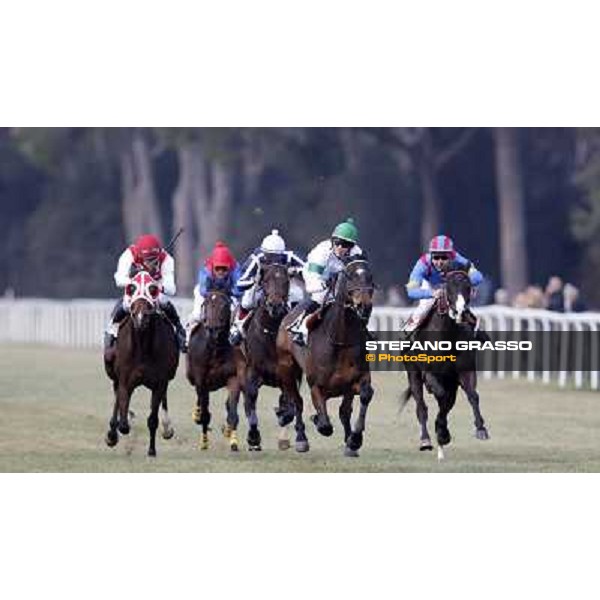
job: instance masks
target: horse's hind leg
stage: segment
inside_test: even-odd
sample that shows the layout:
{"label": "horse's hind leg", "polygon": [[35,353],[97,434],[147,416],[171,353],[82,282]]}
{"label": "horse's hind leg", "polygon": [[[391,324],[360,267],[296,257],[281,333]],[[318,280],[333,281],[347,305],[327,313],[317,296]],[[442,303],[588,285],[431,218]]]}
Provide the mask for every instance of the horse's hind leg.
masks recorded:
{"label": "horse's hind leg", "polygon": [[156,433],[159,423],[159,409],[166,391],[166,385],[155,390],[153,390],[151,400],[151,410],[147,420],[147,424],[150,436],[148,452],[148,456],[156,457]]}
{"label": "horse's hind leg", "polygon": [[369,379],[365,379],[360,386],[360,405],[359,414],[353,431],[347,441],[345,454],[348,456],[357,456],[360,448],[363,442],[363,435],[366,425],[366,416],[369,404],[372,399],[374,392]]}
{"label": "horse's hind leg", "polygon": [[106,444],[110,447],[114,447],[118,443],[119,439],[117,428],[118,424],[118,406],[117,389],[118,385],[116,381],[113,384],[113,389],[115,397],[114,401],[113,412],[112,416],[109,423],[109,429],[106,434],[105,439]]}
{"label": "horse's hind leg", "polygon": [[[303,399],[299,392],[299,367],[293,363],[293,359],[288,356],[287,360],[279,362],[277,374],[280,381],[283,398],[290,408],[287,412],[295,415],[295,427],[296,433],[295,446],[296,452],[307,452],[309,449],[309,443],[305,431],[305,424],[303,420]],[[282,422],[280,417],[279,424],[283,426],[290,421]]]}
{"label": "horse's hind leg", "polygon": [[459,383],[465,393],[473,411],[475,428],[475,437],[481,440],[485,440],[489,439],[489,434],[485,425],[485,423],[480,411],[479,402],[479,395],[476,390],[477,382],[477,375],[475,371],[460,372],[459,379]]}
{"label": "horse's hind leg", "polygon": [[171,423],[168,411],[167,395],[166,390],[161,402],[161,409],[160,413],[162,428],[162,435],[163,439],[167,440],[171,439],[174,435],[174,429]]}
{"label": "horse's hind leg", "polygon": [[[294,405],[285,398],[285,397],[282,391],[279,396],[278,406],[275,409],[275,413],[278,419],[278,422],[280,426],[280,432],[278,436],[278,446],[279,450],[288,450],[291,446],[290,442],[289,423],[293,419],[295,414]],[[285,415],[290,415],[290,421]]]}

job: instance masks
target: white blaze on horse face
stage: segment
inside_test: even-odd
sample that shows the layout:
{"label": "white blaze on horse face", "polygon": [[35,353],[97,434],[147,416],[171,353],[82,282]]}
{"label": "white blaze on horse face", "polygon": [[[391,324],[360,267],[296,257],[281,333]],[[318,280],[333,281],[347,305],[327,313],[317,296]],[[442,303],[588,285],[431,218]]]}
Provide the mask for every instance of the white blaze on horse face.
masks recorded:
{"label": "white blaze on horse face", "polygon": [[457,323],[461,321],[462,319],[462,315],[464,311],[466,304],[465,300],[462,294],[458,294],[456,302],[456,321]]}

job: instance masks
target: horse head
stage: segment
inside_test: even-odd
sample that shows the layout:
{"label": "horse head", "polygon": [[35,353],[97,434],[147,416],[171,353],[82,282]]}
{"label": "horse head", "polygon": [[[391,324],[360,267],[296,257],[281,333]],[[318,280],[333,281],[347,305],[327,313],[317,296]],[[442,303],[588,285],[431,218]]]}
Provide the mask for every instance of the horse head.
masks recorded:
{"label": "horse head", "polygon": [[363,259],[354,259],[346,263],[343,270],[339,274],[336,286],[336,301],[341,301],[355,311],[361,319],[366,320],[371,316],[373,294],[375,286],[369,263]]}
{"label": "horse head", "polygon": [[125,302],[130,306],[130,313],[134,329],[140,332],[145,331],[148,327],[152,318],[157,312],[160,289],[159,284],[145,271],[139,271],[131,280],[125,289]]}
{"label": "horse head", "polygon": [[264,293],[264,305],[270,317],[274,319],[286,315],[288,308],[288,300],[290,284],[290,280],[288,270],[286,266],[279,264],[271,264],[262,267],[260,279],[261,286]]}
{"label": "horse head", "polygon": [[203,305],[203,310],[204,314],[203,321],[203,325],[208,334],[210,339],[215,340],[223,333],[229,330],[231,315],[230,299],[226,294],[220,291],[214,290],[209,292]]}
{"label": "horse head", "polygon": [[468,275],[465,271],[457,270],[446,273],[446,294],[450,316],[454,319],[456,323],[462,323],[464,312],[469,306],[472,286]]}

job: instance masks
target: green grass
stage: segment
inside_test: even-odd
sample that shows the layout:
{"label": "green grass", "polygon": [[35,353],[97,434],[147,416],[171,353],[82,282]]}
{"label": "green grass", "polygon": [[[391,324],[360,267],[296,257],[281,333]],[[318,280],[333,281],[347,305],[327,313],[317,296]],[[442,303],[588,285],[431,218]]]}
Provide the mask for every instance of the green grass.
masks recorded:
{"label": "green grass", "polygon": [[[337,414],[338,400],[329,401],[329,411],[336,429],[333,438],[321,438],[309,421],[306,426],[312,450],[307,454],[277,450],[277,428],[272,408],[276,400],[275,391],[264,387],[259,398],[263,453],[249,453],[245,447],[246,421],[240,410],[241,452],[231,453],[219,430],[224,418],[224,392],[212,395],[213,429],[209,451],[197,450],[198,432],[190,417],[196,396],[184,377],[183,364],[169,392],[170,413],[177,433],[171,441],[157,440],[158,458],[146,457],[148,436],[145,422],[149,406],[149,392],[138,389],[131,404],[138,417],[131,435],[112,450],[103,441],[112,405],[112,392],[98,353],[40,347],[0,346],[0,471],[141,472],[329,472],[386,471],[390,472],[600,471],[600,394],[570,390],[519,381],[481,382],[482,408],[492,439],[483,443],[473,437],[472,415],[463,394],[449,418],[453,441],[447,452],[447,460],[439,464],[434,453],[418,452],[418,429],[412,400],[404,414],[399,414],[397,398],[407,379],[399,373],[374,373],[375,395],[368,414],[365,442],[358,459],[345,458]],[[434,401],[430,403],[430,422],[435,415]],[[313,413],[309,401],[306,414]],[[310,398],[303,388],[305,400]]]}

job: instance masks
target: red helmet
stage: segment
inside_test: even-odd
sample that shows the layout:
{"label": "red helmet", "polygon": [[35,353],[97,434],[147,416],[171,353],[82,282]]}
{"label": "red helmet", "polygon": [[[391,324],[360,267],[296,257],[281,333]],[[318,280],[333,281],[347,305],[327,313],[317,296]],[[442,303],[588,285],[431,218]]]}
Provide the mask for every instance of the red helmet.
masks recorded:
{"label": "red helmet", "polygon": [[162,246],[159,240],[156,236],[149,234],[144,234],[137,239],[133,247],[135,260],[143,263],[155,261],[160,257]]}
{"label": "red helmet", "polygon": [[231,270],[235,267],[236,261],[230,250],[224,242],[218,241],[205,263],[208,269],[212,272],[216,268],[221,267],[225,267]]}

